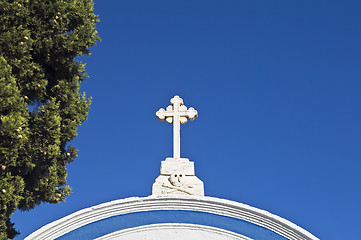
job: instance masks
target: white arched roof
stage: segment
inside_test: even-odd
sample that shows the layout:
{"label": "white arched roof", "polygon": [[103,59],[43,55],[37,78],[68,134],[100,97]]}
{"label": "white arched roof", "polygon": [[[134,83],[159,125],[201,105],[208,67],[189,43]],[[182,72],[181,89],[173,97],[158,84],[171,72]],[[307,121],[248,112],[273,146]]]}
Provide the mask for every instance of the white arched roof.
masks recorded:
{"label": "white arched roof", "polygon": [[173,239],[182,239],[186,236],[196,236],[192,238],[188,237],[185,239],[214,239],[237,239],[268,239],[315,240],[319,239],[310,233],[287,220],[265,211],[240,203],[228,200],[211,197],[172,195],[164,196],[135,197],[112,201],[81,210],[46,225],[28,236],[25,240],[76,239],[112,239],[116,240],[127,239],[163,239],[159,236],[175,235]]}

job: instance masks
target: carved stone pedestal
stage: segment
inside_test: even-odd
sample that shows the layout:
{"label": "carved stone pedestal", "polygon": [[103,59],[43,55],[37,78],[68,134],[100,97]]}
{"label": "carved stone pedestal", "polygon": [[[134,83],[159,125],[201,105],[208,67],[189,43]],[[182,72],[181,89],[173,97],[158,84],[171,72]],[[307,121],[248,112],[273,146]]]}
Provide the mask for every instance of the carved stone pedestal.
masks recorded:
{"label": "carved stone pedestal", "polygon": [[194,166],[194,162],[190,161],[186,158],[167,158],[166,160],[161,162],[160,176],[154,182],[152,191],[152,195],[169,195],[174,194],[189,195],[193,195],[204,196],[204,191],[203,182],[195,176]]}

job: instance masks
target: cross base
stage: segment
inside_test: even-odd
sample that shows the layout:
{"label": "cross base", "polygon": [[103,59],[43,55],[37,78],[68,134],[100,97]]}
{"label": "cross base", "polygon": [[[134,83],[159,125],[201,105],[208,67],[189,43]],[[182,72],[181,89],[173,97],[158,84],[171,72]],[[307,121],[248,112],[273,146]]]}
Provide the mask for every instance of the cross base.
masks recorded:
{"label": "cross base", "polygon": [[174,172],[182,172],[186,175],[195,175],[194,164],[195,163],[186,158],[166,158],[166,160],[165,161],[161,161],[161,165],[160,174],[163,175],[170,175]]}
{"label": "cross base", "polygon": [[160,176],[154,182],[152,191],[152,195],[193,195],[204,196],[204,189],[203,182],[195,176],[194,166],[194,162],[190,161],[186,158],[167,158],[166,160],[161,162]]}

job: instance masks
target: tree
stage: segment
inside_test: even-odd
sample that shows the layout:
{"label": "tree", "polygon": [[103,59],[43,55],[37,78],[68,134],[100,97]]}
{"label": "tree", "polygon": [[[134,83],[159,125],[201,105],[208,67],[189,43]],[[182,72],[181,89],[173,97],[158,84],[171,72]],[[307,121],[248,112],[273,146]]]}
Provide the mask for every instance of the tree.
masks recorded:
{"label": "tree", "polygon": [[16,209],[25,210],[31,209],[43,202],[56,203],[65,199],[70,193],[70,189],[66,184],[66,164],[72,162],[77,155],[77,150],[69,144],[75,138],[78,125],[87,118],[90,101],[84,94],[79,94],[79,84],[87,78],[84,64],[74,60],[78,56],[90,54],[89,49],[99,39],[95,26],[98,21],[97,17],[93,12],[93,0],[0,0],[0,163],[0,239],[12,239],[18,234],[9,218]]}

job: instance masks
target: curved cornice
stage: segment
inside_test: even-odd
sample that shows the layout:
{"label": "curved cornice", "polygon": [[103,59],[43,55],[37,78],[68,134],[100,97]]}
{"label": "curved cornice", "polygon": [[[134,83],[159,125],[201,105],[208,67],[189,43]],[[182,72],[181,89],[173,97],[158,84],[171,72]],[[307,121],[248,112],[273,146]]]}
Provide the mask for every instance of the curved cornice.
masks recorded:
{"label": "curved cornice", "polygon": [[119,215],[138,212],[161,210],[185,210],[203,212],[240,219],[244,220],[263,227],[291,240],[320,240],[310,233],[296,225],[280,217],[263,210],[258,209],[244,204],[233,201],[211,197],[189,196],[176,195],[170,196],[164,196],[134,197],[112,201],[81,210],[46,225],[28,236],[25,240],[48,240],[57,238],[71,231],[93,222]]}

